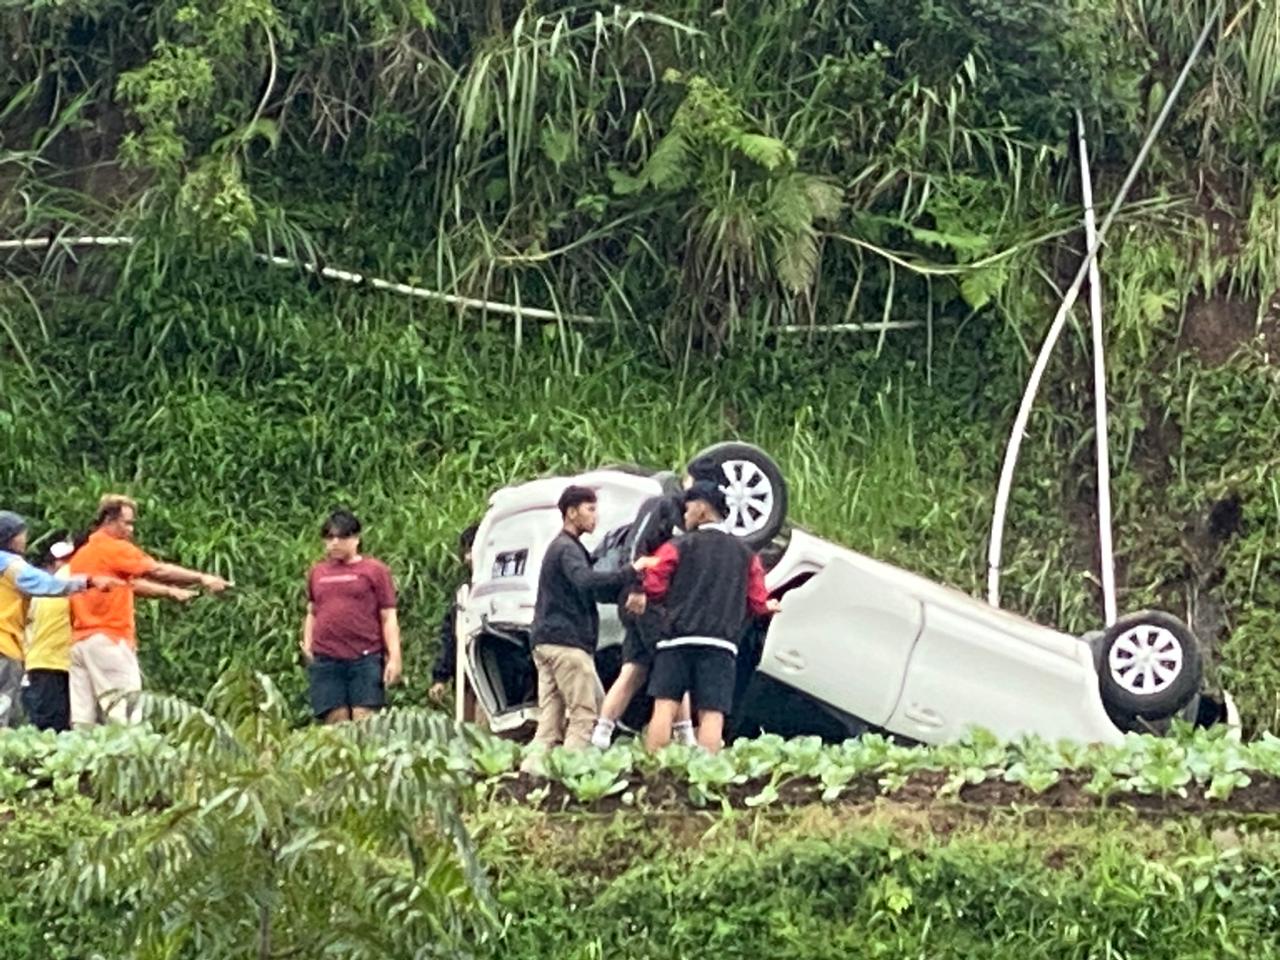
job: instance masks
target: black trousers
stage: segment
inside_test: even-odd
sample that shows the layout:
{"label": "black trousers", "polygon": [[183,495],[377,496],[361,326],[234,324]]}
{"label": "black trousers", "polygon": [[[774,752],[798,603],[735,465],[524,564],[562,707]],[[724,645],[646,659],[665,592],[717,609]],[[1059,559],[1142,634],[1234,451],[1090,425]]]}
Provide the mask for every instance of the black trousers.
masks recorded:
{"label": "black trousers", "polygon": [[70,729],[69,671],[46,669],[35,669],[27,671],[25,684],[22,690],[22,704],[30,723],[41,730],[65,731]]}

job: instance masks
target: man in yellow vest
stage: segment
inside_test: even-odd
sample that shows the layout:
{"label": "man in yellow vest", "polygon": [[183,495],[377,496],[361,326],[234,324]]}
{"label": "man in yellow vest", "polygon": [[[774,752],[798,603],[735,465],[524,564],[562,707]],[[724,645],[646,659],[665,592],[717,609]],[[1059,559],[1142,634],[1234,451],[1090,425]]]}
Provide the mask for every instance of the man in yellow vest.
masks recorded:
{"label": "man in yellow vest", "polygon": [[[40,730],[70,730],[70,701],[69,688],[70,648],[72,633],[69,601],[65,596],[32,597],[29,607],[28,642],[25,653],[26,678],[23,683],[22,703],[28,722]],[[65,532],[59,532],[41,554],[39,566],[62,581],[70,578],[68,559],[75,549]]]}
{"label": "man in yellow vest", "polygon": [[124,586],[123,581],[111,576],[77,576],[61,579],[26,562],[23,555],[27,547],[27,523],[22,517],[9,511],[0,510],[0,727],[12,727],[18,719],[18,701],[24,674],[23,640],[26,628],[28,599],[37,596],[66,596],[92,588],[102,590]]}

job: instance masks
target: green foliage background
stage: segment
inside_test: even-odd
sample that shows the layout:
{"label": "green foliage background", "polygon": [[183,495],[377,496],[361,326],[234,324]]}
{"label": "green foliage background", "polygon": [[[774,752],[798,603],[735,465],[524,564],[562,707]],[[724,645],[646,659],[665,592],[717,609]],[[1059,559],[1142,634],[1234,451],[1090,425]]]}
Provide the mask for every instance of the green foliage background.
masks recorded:
{"label": "green foliage background", "polygon": [[786,957],[907,956],[1031,958],[1138,956],[1154,958],[1215,957],[1275,942],[1275,919],[1268,903],[1278,877],[1268,832],[1243,836],[1227,828],[1210,837],[1196,827],[1050,820],[1052,826],[997,817],[992,823],[888,811],[843,818],[806,814],[777,819],[747,818],[710,825],[622,817],[609,824],[552,824],[517,814],[489,855],[505,879],[504,905],[515,915],[508,936],[495,945],[494,956],[586,958],[619,951],[636,957],[692,956],[709,947],[725,957]]}
{"label": "green foliage background", "polygon": [[[503,935],[480,947],[480,956],[587,958],[611,952],[640,957],[694,956],[711,946],[725,957],[842,957],[852,955],[966,957],[978,950],[995,958],[1138,956],[1154,958],[1213,958],[1238,954],[1272,955],[1277,933],[1274,902],[1280,875],[1272,831],[1259,824],[1158,823],[1118,813],[1075,819],[1044,813],[994,814],[988,820],[955,812],[914,813],[900,809],[836,814],[812,809],[784,816],[743,815],[726,819],[653,817],[631,812],[610,818],[546,818],[539,813],[502,806],[475,821],[509,921]],[[102,910],[81,910],[53,919],[43,909],[35,868],[61,857],[76,839],[102,834],[112,822],[77,804],[16,809],[0,838],[3,863],[0,958],[120,956],[120,918]]]}
{"label": "green foliage background", "polygon": [[[303,712],[296,648],[302,579],[322,512],[342,500],[367,517],[369,549],[392,563],[404,589],[411,699],[421,699],[435,626],[459,575],[451,542],[498,485],[617,460],[675,467],[703,444],[735,435],[770,447],[792,480],[795,520],[823,534],[973,591],[980,587],[991,493],[1025,367],[1080,254],[1072,110],[1082,109],[1094,149],[1097,194],[1108,200],[1211,7],[1207,0],[764,1],[752,8],[661,0],[633,8],[593,3],[229,0],[203,5],[62,0],[0,5],[0,237],[129,233],[133,247],[3,253],[0,291],[0,499],[47,527],[83,525],[99,493],[125,488],[144,502],[140,539],[161,556],[235,577],[238,597],[179,611],[148,606],[141,649],[150,685],[197,697],[231,658],[266,667]],[[1276,534],[1280,513],[1271,449],[1280,421],[1272,353],[1280,279],[1280,10],[1273,5],[1232,2],[1104,257],[1122,607],[1158,604],[1194,621],[1253,730],[1280,726]],[[1053,365],[1016,489],[1005,575],[1010,606],[1072,630],[1097,623],[1087,355],[1078,329]],[[602,318],[592,326],[466,313],[266,267],[253,254],[286,254],[466,295]],[[888,321],[921,326],[850,334],[822,328]]]}

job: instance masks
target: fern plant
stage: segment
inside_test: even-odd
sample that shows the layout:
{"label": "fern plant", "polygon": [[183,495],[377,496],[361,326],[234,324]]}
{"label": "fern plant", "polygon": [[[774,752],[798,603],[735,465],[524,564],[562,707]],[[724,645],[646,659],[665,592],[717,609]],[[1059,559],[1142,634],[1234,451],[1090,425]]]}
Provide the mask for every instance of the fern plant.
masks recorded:
{"label": "fern plant", "polygon": [[741,319],[763,308],[766,322],[791,312],[793,299],[810,293],[818,275],[820,221],[833,219],[842,207],[842,191],[833,181],[798,169],[795,153],[780,139],[761,133],[730,94],[704,77],[668,72],[667,82],[685,85],[685,95],[672,120],[670,130],[659,140],[637,180],[615,178],[615,189],[624,192],[644,186],[679,198],[686,211],[682,244],[685,267],[683,274],[690,313],[678,333],[714,346],[729,338]]}
{"label": "fern plant", "polygon": [[451,725],[438,717],[390,715],[356,726],[290,729],[284,702],[271,681],[262,674],[236,668],[223,676],[200,708],[172,698],[143,696],[143,710],[175,749],[107,758],[94,780],[103,800],[134,808],[159,805],[160,813],[128,818],[109,836],[73,845],[66,860],[50,868],[47,892],[59,905],[75,910],[94,901],[126,910],[134,957],[250,958],[342,956],[350,958],[456,956],[461,943],[487,935],[496,916],[456,803],[460,777],[450,767]]}

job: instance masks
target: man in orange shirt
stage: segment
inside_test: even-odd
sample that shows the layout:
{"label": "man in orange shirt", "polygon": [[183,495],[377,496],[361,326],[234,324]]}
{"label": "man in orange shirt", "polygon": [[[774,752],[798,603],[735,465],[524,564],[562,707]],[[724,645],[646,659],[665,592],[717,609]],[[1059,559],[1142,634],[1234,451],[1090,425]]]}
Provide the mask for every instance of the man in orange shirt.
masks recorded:
{"label": "man in orange shirt", "polygon": [[[104,701],[104,695],[137,693],[142,688],[136,650],[133,585],[88,597],[79,593],[71,599],[72,637],[70,673],[71,719],[73,728],[98,724],[104,712],[110,720],[127,722],[130,718],[128,702],[122,697]],[[129,584],[141,577],[153,582],[147,592],[185,603],[196,594],[184,586],[199,586],[211,593],[220,593],[230,585],[220,577],[156,561],[132,542],[137,508],[133,499],[118,495],[105,495],[100,502],[94,531],[70,561],[70,574],[115,576]]]}

